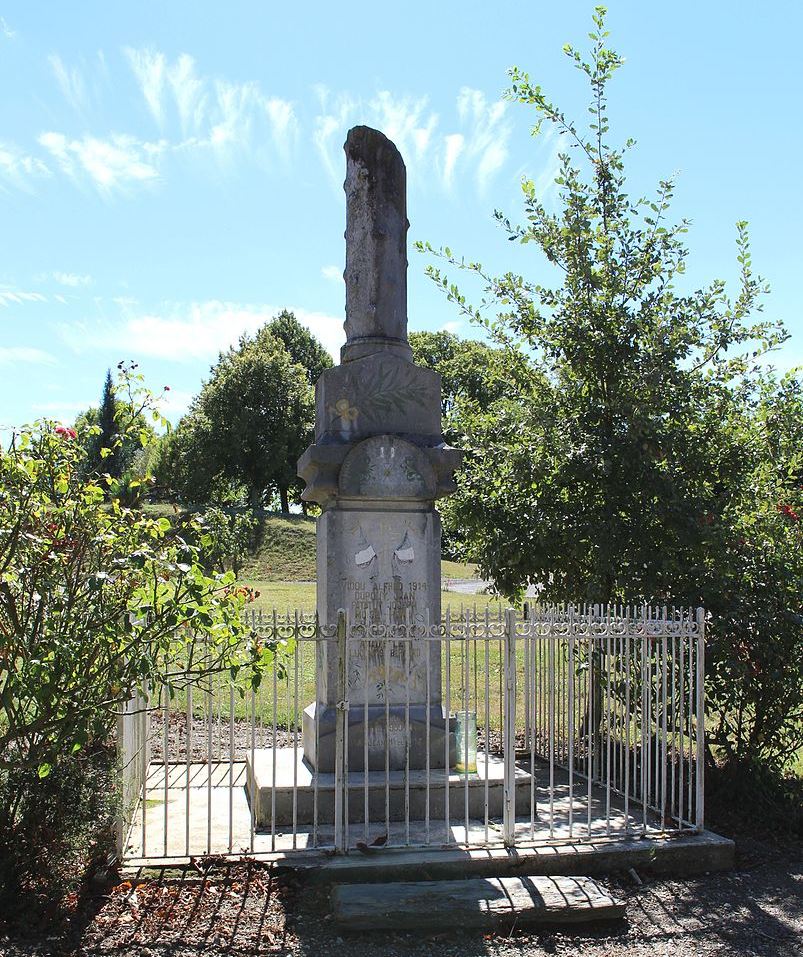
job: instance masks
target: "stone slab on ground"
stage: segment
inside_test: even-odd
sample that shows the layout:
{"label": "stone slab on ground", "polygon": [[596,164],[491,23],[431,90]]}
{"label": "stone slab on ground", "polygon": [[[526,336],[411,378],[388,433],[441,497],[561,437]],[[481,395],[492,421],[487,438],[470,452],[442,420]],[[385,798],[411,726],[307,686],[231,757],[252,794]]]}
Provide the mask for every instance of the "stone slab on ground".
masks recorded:
{"label": "stone slab on ground", "polygon": [[351,930],[397,930],[478,927],[494,928],[501,924],[523,926],[551,923],[576,923],[585,921],[623,918],[625,911],[624,903],[616,900],[589,877],[520,876],[496,878],[375,884],[351,884],[334,886],[331,893],[333,916],[338,923]]}

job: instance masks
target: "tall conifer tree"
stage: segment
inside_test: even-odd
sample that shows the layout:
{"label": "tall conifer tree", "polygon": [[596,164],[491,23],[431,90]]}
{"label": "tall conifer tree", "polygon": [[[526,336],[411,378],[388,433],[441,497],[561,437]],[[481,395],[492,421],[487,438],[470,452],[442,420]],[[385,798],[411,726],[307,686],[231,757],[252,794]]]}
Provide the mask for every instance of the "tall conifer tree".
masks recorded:
{"label": "tall conifer tree", "polygon": [[[111,371],[107,370],[98,417],[98,424],[101,430],[98,440],[96,465],[99,471],[108,473],[114,478],[120,478],[122,470],[120,450],[117,444],[117,429],[115,420],[116,402],[115,391]],[[108,449],[109,453],[103,458],[101,449]]]}

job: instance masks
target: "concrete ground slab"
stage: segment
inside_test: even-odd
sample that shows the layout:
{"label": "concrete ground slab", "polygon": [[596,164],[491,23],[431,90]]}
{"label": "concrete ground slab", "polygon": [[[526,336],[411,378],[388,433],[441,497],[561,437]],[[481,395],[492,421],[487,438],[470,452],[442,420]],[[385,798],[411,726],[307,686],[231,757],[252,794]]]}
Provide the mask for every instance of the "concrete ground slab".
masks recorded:
{"label": "concrete ground slab", "polygon": [[553,844],[522,844],[514,848],[500,846],[453,848],[390,849],[366,854],[352,853],[315,860],[305,855],[287,855],[284,859],[288,865],[305,872],[309,880],[318,883],[383,883],[388,881],[443,880],[521,875],[576,875],[599,876],[626,872],[631,868],[654,875],[683,877],[728,870],[734,866],[735,843],[708,830],[699,834],[687,833],[671,837],[651,836],[644,838],[580,841],[560,841]]}
{"label": "concrete ground slab", "polygon": [[502,925],[521,927],[553,923],[563,924],[608,919],[619,919],[624,916],[625,904],[616,900],[589,877],[550,877],[530,876],[457,880],[335,885],[331,893],[333,918],[346,929],[367,931],[408,930],[412,925],[421,930],[442,929],[446,927],[472,927],[492,929]]}
{"label": "concrete ground slab", "polygon": [[[525,805],[518,805],[515,849],[502,847],[501,818],[464,818],[464,803],[458,800],[451,809],[450,821],[438,820],[385,823],[384,818],[349,826],[347,837],[351,852],[344,856],[331,855],[334,835],[331,819],[319,818],[318,825],[253,827],[245,764],[237,761],[182,764],[150,764],[144,802],[136,808],[124,855],[127,866],[181,864],[192,856],[247,854],[279,861],[309,873],[312,878],[330,881],[410,880],[519,874],[602,874],[634,867],[664,874],[688,874],[730,869],[734,858],[734,843],[709,832],[663,831],[657,819],[631,804],[626,810],[621,799],[594,788],[589,803],[586,790],[575,788],[571,794],[566,777],[556,776],[553,789],[543,768],[537,768],[533,786],[539,815],[529,815],[529,793]],[[387,847],[359,852],[357,842],[367,844],[387,834]]]}

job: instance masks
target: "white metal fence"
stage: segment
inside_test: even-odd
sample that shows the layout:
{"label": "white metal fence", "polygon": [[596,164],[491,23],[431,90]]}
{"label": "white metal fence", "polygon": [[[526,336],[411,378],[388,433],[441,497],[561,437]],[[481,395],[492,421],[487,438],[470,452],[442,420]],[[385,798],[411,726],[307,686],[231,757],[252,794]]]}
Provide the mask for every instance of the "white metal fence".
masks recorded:
{"label": "white metal fence", "polygon": [[[250,614],[253,632],[277,653],[257,689],[242,689],[226,675],[211,676],[170,697],[163,689],[155,700],[145,692],[120,716],[119,736],[126,810],[120,852],[128,860],[180,859],[195,855],[273,854],[323,848],[340,852],[372,846],[463,846],[604,840],[624,836],[648,837],[703,827],[704,616],[702,610],[605,606],[534,606],[522,612],[448,614],[436,625],[418,622],[364,626],[344,619],[328,626],[302,614]],[[331,701],[331,725],[302,715],[312,701],[322,717]],[[305,744],[320,760],[316,769],[304,758]],[[326,655],[343,666],[327,674]]]}

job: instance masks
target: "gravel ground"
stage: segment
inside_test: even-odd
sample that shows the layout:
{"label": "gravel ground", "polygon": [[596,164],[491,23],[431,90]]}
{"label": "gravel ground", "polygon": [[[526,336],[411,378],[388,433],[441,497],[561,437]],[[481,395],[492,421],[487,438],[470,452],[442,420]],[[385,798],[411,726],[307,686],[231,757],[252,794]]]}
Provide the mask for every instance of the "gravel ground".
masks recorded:
{"label": "gravel ground", "polygon": [[[169,712],[168,731],[168,755],[170,761],[187,761],[187,719],[185,713],[178,711]],[[190,760],[197,762],[206,762],[208,751],[208,721],[194,715],[190,730]],[[225,718],[213,725],[212,750],[212,760],[228,761],[230,752],[230,725]],[[235,760],[242,761],[250,754],[252,738],[250,722],[237,719],[233,724],[233,755]],[[151,762],[162,762],[164,746],[164,714],[155,710],[151,715]],[[260,748],[273,746],[274,740],[272,727],[257,724],[254,731],[254,747]],[[275,741],[277,747],[293,747],[293,733],[277,728]],[[298,732],[299,747],[301,736]]]}
{"label": "gravel ground", "polygon": [[[174,711],[169,713],[168,730],[168,754],[171,761],[185,761],[187,757],[187,719],[185,713]],[[192,717],[190,760],[197,762],[206,762],[208,750],[208,724],[202,717]],[[244,761],[251,751],[251,724],[238,718],[233,725],[234,760]],[[227,761],[230,753],[229,721],[223,720],[213,726],[213,760]],[[151,715],[151,761],[162,762],[164,747],[164,718],[162,712],[154,711]],[[274,738],[272,728],[257,725],[254,735],[255,748],[272,747]],[[502,754],[501,731],[491,728],[489,739],[489,751],[493,754]],[[275,740],[278,747],[293,747],[293,732],[277,728]],[[478,748],[481,753],[485,747],[484,728],[478,728]],[[516,749],[526,753],[524,736],[521,732],[516,739]],[[297,737],[300,745],[301,736],[299,731]]]}
{"label": "gravel ground", "polygon": [[216,868],[206,877],[197,870],[180,878],[166,876],[143,883],[125,882],[97,890],[74,902],[74,914],[64,935],[36,941],[0,939],[0,953],[13,957],[73,955],[131,957],[209,957],[213,955],[347,955],[354,957],[464,957],[471,954],[498,957],[531,954],[546,954],[636,957],[648,955],[792,957],[803,954],[803,845],[782,846],[748,838],[739,841],[738,863],[735,872],[686,880],[650,880],[646,874],[640,886],[631,878],[609,881],[610,890],[627,901],[627,920],[570,930],[489,934],[449,928],[446,913],[444,930],[436,935],[347,933],[332,925],[326,888],[299,885],[295,879],[269,868],[247,862]]}

